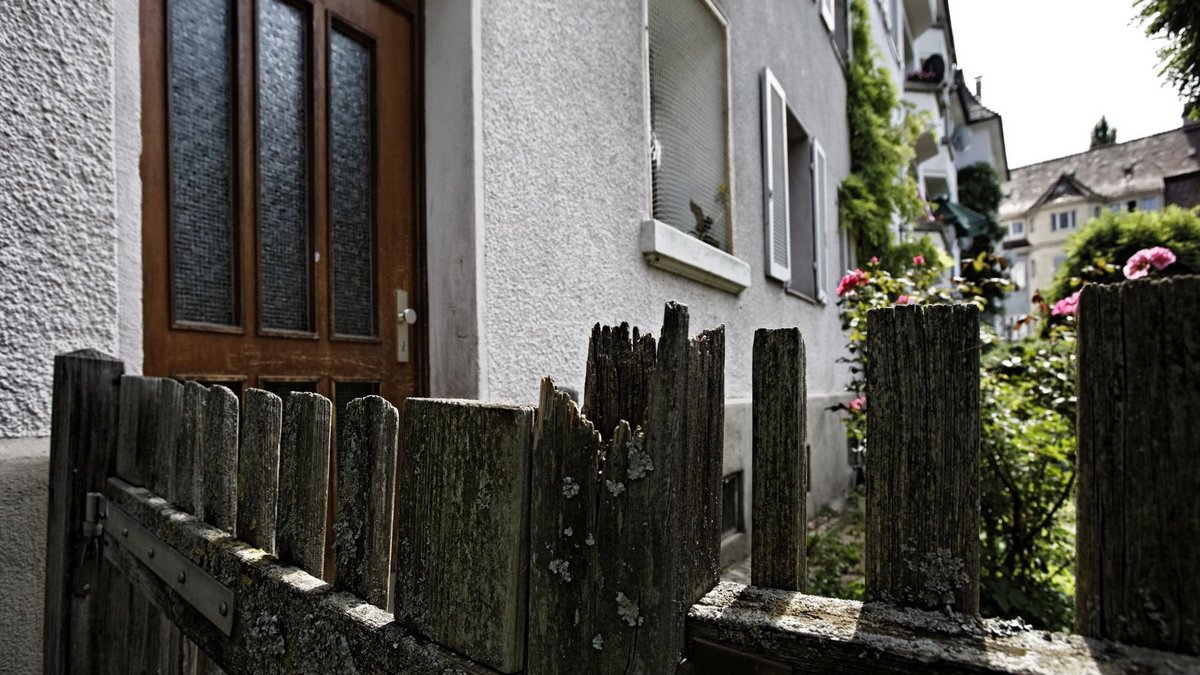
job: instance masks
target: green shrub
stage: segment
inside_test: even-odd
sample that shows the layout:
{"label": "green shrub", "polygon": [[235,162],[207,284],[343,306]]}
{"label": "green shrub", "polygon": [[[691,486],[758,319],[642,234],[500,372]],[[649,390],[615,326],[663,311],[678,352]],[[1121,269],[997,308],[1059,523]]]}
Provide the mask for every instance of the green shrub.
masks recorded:
{"label": "green shrub", "polygon": [[1174,205],[1160,211],[1106,212],[1089,223],[1067,241],[1066,260],[1057,270],[1054,283],[1045,296],[1051,303],[1074,293],[1082,282],[1118,283],[1124,280],[1122,268],[1131,255],[1142,249],[1158,246],[1170,248],[1177,257],[1176,262],[1161,272],[1164,276],[1200,273],[1200,210],[1184,210]]}
{"label": "green shrub", "polygon": [[984,616],[1021,617],[1040,628],[1069,631],[1073,623],[1075,538],[1072,501],[1075,473],[1075,336],[1070,318],[1066,325],[1054,328],[1050,339],[1028,339],[1020,342],[996,343],[982,358],[981,385],[981,609]]}

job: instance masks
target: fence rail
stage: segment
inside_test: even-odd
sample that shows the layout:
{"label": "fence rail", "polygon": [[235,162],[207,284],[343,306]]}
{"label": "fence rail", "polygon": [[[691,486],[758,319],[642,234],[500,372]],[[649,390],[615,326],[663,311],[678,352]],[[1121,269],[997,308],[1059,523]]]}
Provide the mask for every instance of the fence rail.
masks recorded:
{"label": "fence rail", "polygon": [[[848,672],[900,672],[917,667],[933,672],[1200,672],[1195,569],[1200,565],[1200,464],[1186,459],[1200,441],[1197,394],[1200,279],[1085,289],[1080,319],[1080,620],[1084,639],[978,618],[979,396],[978,318],[973,309],[954,306],[898,307],[870,313],[867,603],[803,596],[806,475],[804,345],[798,329],[758,331],[754,349],[754,587],[718,582],[724,387],[724,329],[689,337],[687,308],[669,303],[658,339],[628,327],[595,327],[590,340],[583,411],[547,378],[536,408],[429,399],[406,400],[402,414],[378,396],[355,400],[339,420],[332,578],[324,580],[332,404],[316,394],[249,391],[241,403],[224,387],[120,375],[121,364],[92,352],[57,358],[46,627],[46,672],[186,672],[197,659],[202,671],[269,672],[670,673],[682,666],[698,673],[840,668]],[[104,527],[106,509],[118,509],[233,593],[228,633],[178,591],[187,581]],[[1146,307],[1178,306],[1191,303],[1167,325],[1144,331]],[[1164,420],[1165,432],[1149,441],[1121,433],[1144,420]],[[1132,490],[1128,479],[1172,463],[1170,479]],[[90,489],[106,496],[91,520],[82,495]],[[1148,574],[1144,560],[1164,566]]]}

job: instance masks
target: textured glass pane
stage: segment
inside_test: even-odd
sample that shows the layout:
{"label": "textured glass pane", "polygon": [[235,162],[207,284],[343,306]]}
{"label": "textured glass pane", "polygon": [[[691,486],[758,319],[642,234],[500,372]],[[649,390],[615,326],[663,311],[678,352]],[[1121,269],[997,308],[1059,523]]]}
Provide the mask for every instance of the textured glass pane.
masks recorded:
{"label": "textured glass pane", "polygon": [[292,392],[307,392],[316,393],[318,383],[314,381],[290,381],[284,380],[280,381],[259,379],[259,387],[284,399]]}
{"label": "textured glass pane", "polygon": [[260,293],[261,325],[266,328],[305,331],[312,330],[310,314],[310,258],[308,128],[308,61],[307,18],[303,11],[279,0],[260,0],[258,4],[258,106]]}
{"label": "textured glass pane", "polygon": [[335,399],[336,413],[340,414],[344,412],[348,404],[353,400],[364,397],[379,394],[379,384],[376,382],[335,382]]}
{"label": "textured glass pane", "polygon": [[652,140],[653,214],[655,219],[671,225],[721,249],[727,249],[728,185],[728,145],[727,141],[725,29],[704,0],[649,0],[649,31]]}
{"label": "textured glass pane", "polygon": [[172,191],[175,320],[230,325],[238,323],[235,314],[234,240],[233,69],[234,16],[228,0],[194,0],[168,3],[169,42],[170,168]]}
{"label": "textured glass pane", "polygon": [[371,48],[336,30],[331,33],[329,72],[329,150],[334,316],[334,332],[341,335],[372,336],[376,334],[374,284],[374,206],[373,183],[374,163],[372,61]]}

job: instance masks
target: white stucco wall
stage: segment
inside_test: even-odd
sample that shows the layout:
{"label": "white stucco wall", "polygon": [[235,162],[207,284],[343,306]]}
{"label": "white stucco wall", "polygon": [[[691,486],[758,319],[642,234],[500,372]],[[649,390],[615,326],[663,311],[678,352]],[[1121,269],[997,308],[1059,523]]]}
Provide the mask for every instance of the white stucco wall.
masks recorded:
{"label": "white stucco wall", "polygon": [[0,355],[0,437],[40,436],[49,432],[51,362],[55,353],[91,346],[113,353],[118,343],[114,156],[113,53],[113,1],[82,4],[65,0],[20,0],[7,3],[0,15],[0,109],[6,112],[0,131],[0,273]]}
{"label": "white stucco wall", "polygon": [[[572,0],[544,7],[517,0],[495,0],[483,4],[483,126],[486,304],[483,327],[488,336],[486,384],[493,400],[535,401],[540,375],[552,375],[561,385],[582,388],[588,336],[593,323],[626,321],[657,333],[665,301],[677,300],[690,306],[693,332],[724,323],[727,327],[727,397],[749,396],[752,336],[755,328],[800,325],[808,346],[810,392],[815,395],[839,390],[843,384],[834,363],[843,339],[833,306],[818,306],[791,295],[764,276],[760,77],[763,67],[770,66],[789,93],[789,101],[809,132],[820,138],[828,154],[831,193],[848,171],[844,77],[814,3],[720,3],[730,26],[732,83],[734,254],[752,266],[752,286],[737,297],[645,264],[638,242],[639,224],[649,216],[649,165],[647,160],[643,0],[604,2]],[[836,217],[829,217],[827,287],[831,292],[837,280]]]}
{"label": "white stucco wall", "polygon": [[0,648],[6,656],[0,672],[40,671],[49,434],[54,354],[90,347],[122,357],[131,373],[142,369],[141,263],[140,120],[138,33],[138,0],[8,0],[0,11],[0,151],[0,362],[0,521],[6,525],[0,543]]}
{"label": "white stucco wall", "polygon": [[41,671],[42,655],[43,594],[45,574],[45,541],[48,500],[48,463],[46,438],[0,439],[0,535],[0,655],[0,673],[37,673]]}

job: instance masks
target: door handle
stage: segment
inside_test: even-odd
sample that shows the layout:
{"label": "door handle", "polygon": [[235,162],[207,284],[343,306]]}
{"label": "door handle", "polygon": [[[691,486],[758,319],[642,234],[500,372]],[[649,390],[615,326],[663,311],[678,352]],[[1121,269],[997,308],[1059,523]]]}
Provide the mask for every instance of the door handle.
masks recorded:
{"label": "door handle", "polygon": [[416,324],[418,319],[417,312],[409,306],[407,291],[400,289],[396,289],[396,317],[397,327],[396,358],[397,362],[406,363],[410,361],[410,326]]}

